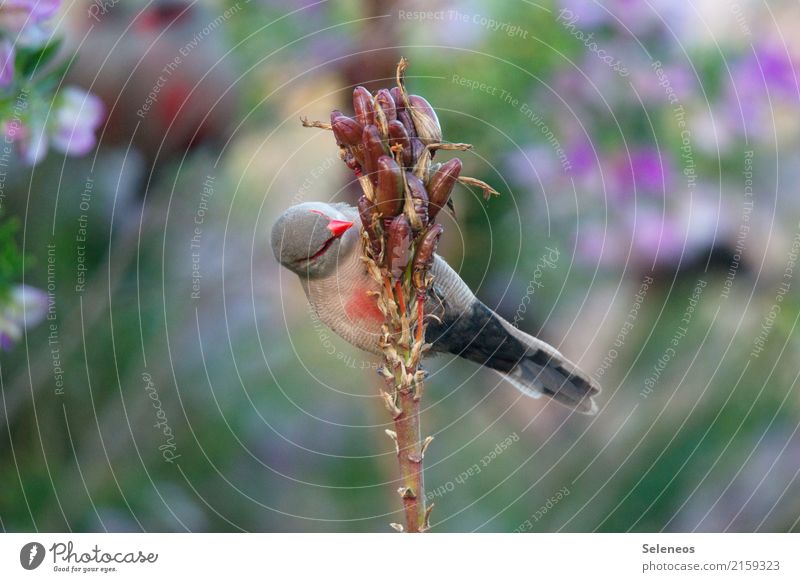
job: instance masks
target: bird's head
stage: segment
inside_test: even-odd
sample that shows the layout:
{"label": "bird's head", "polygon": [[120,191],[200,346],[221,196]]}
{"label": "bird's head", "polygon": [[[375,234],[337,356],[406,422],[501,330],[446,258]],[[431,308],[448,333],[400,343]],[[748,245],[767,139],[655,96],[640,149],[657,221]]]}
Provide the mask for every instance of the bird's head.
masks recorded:
{"label": "bird's head", "polygon": [[272,228],[271,243],[274,255],[281,264],[302,277],[312,278],[323,277],[333,273],[341,259],[354,248],[358,239],[358,228],[353,228],[355,219],[344,212],[345,206],[314,202],[307,202],[290,207],[278,218]]}

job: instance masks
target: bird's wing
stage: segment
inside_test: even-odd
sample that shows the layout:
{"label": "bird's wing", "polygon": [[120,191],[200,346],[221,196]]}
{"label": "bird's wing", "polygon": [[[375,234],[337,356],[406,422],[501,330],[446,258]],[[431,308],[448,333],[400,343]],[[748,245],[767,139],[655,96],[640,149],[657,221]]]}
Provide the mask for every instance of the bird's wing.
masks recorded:
{"label": "bird's wing", "polygon": [[[536,397],[544,394],[581,412],[592,414],[597,409],[591,398],[599,392],[599,388],[590,377],[581,371],[552,346],[516,328],[477,299],[460,277],[438,256],[433,269],[436,300],[440,302],[440,316],[429,321],[427,336],[434,351],[455,354],[497,371],[518,389],[529,396]],[[433,305],[434,298],[429,298],[427,305]]]}

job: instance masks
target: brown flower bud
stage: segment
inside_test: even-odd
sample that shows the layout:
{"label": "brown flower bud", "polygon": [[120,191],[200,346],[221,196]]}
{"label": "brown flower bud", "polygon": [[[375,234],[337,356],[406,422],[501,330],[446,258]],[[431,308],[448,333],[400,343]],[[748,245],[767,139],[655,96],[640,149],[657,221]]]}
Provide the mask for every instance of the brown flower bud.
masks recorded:
{"label": "brown flower bud", "polygon": [[389,123],[388,127],[389,139],[389,143],[390,147],[398,146],[402,146],[402,163],[406,168],[410,168],[413,164],[413,154],[408,134],[403,125],[400,121],[396,120]]}
{"label": "brown flower bud", "polygon": [[361,146],[363,149],[363,154],[364,160],[363,165],[365,171],[370,178],[373,184],[377,185],[377,177],[375,173],[377,169],[377,163],[379,158],[388,153],[385,148],[378,130],[375,125],[367,125],[363,129]]}
{"label": "brown flower bud", "polygon": [[437,115],[429,102],[422,97],[417,95],[409,95],[409,106],[406,110],[410,112],[418,137],[427,145],[433,143],[440,143],[442,140],[442,130]]}
{"label": "brown flower bud", "polygon": [[412,217],[412,227],[416,230],[420,230],[428,224],[429,220],[429,197],[422,180],[411,172],[406,172],[406,180],[414,211],[416,217]]}
{"label": "brown flower bud", "polygon": [[411,236],[411,228],[405,215],[401,214],[392,220],[388,228],[388,233],[386,251],[384,259],[384,265],[389,271],[393,279],[396,280],[401,278],[409,261],[412,237]]}
{"label": "brown flower bud", "polygon": [[396,215],[402,211],[404,186],[403,181],[403,174],[401,169],[394,159],[387,155],[382,155],[377,161],[377,187],[375,193],[375,198],[376,208],[379,214],[384,217],[391,217]]}
{"label": "brown flower bud", "polygon": [[403,100],[402,93],[400,87],[395,86],[389,91],[394,101],[396,109],[398,113],[405,109],[405,105]]}
{"label": "brown flower bud", "polygon": [[359,86],[354,89],[353,96],[353,103],[356,119],[363,127],[375,123],[372,95],[364,86]]}
{"label": "brown flower bud", "polygon": [[375,100],[377,104],[381,109],[385,115],[388,123],[389,122],[396,120],[397,116],[395,102],[388,89],[381,89],[376,93]]}
{"label": "brown flower bud", "polygon": [[362,138],[363,129],[361,125],[355,120],[342,114],[338,111],[334,110],[331,114],[331,125],[337,144],[344,146],[358,146]]}
{"label": "brown flower bud", "polygon": [[417,247],[413,261],[412,272],[412,277],[413,283],[418,292],[424,291],[427,286],[427,274],[433,265],[436,250],[438,246],[438,243],[444,228],[441,224],[437,223],[431,225],[427,232],[423,235]]}
{"label": "brown flower bud", "polygon": [[414,124],[409,111],[406,109],[404,110],[398,110],[398,120],[402,122],[410,138],[411,137],[417,137],[416,128],[415,130]]}
{"label": "brown flower bud", "polygon": [[363,194],[358,201],[358,210],[364,232],[367,234],[374,259],[380,255],[381,247],[380,236],[378,232],[377,222],[377,214],[375,210],[375,205]]}
{"label": "brown flower bud", "polygon": [[410,138],[411,147],[412,153],[413,163],[416,164],[422,156],[426,154],[426,148],[422,141],[418,138]]}
{"label": "brown flower bud", "polygon": [[443,164],[433,174],[428,183],[428,192],[430,201],[429,210],[429,218],[432,222],[440,210],[446,206],[453,188],[460,174],[462,167],[462,163],[460,159],[454,158]]}

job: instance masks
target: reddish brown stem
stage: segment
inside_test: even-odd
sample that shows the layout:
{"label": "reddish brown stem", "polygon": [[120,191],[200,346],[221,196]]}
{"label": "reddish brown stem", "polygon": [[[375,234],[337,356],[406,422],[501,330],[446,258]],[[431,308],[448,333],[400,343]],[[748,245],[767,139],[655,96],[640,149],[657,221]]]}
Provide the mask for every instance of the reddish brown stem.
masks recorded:
{"label": "reddish brown stem", "polygon": [[422,448],[419,413],[420,407],[420,400],[415,400],[412,390],[399,391],[399,407],[402,412],[395,420],[395,431],[397,435],[397,443],[399,451],[399,461],[402,485],[399,490],[403,504],[406,524],[405,531],[409,533],[417,533],[424,531],[426,514],[424,492]]}
{"label": "reddish brown stem", "polygon": [[423,338],[423,332],[424,310],[424,299],[418,296],[417,299],[417,315],[416,342],[422,342]]}
{"label": "reddish brown stem", "polygon": [[384,277],[384,288],[386,295],[387,298],[393,298],[393,294],[391,285],[390,281],[388,277]]}
{"label": "reddish brown stem", "polygon": [[395,289],[398,305],[401,316],[405,316],[407,312],[406,311],[405,297],[404,296],[401,283],[399,280],[395,282]]}

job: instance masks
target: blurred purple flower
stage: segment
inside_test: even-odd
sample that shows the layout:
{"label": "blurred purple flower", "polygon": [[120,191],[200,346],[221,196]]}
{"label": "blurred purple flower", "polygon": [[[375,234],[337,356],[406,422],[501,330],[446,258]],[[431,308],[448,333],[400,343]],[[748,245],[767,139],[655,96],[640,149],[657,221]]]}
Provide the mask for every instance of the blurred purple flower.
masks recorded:
{"label": "blurred purple flower", "polygon": [[570,21],[576,17],[575,24],[582,27],[591,28],[597,27],[606,23],[612,18],[608,11],[602,5],[589,0],[560,0],[558,3],[560,9],[559,14],[562,20]]}
{"label": "blurred purple flower", "polygon": [[559,14],[561,21],[571,22],[577,27],[583,29],[596,28],[605,25],[613,26],[623,33],[629,32],[635,35],[640,35],[655,30],[665,28],[665,24],[680,21],[681,13],[687,10],[677,3],[666,0],[652,0],[648,2],[642,2],[638,0],[607,0],[601,4],[592,0],[559,0],[561,10]]}
{"label": "blurred purple flower", "polygon": [[567,139],[564,146],[565,153],[569,164],[569,174],[576,181],[576,185],[583,191],[594,192],[601,192],[603,188],[603,182],[601,174],[602,154],[599,150],[600,146],[592,141],[591,137],[583,133],[577,133],[572,137]]}
{"label": "blurred purple flower", "polygon": [[640,195],[663,195],[669,188],[673,169],[666,159],[664,159],[657,149],[649,147],[631,150],[629,156],[619,155],[613,164],[609,186],[611,194],[618,200]]}
{"label": "blurred purple flower", "polygon": [[61,91],[54,115],[53,129],[51,133],[52,142],[54,148],[69,155],[85,155],[96,145],[96,138],[95,134],[104,119],[105,111],[104,105],[99,98],[76,87],[68,87]]}
{"label": "blurred purple flower", "polygon": [[713,190],[696,189],[692,195],[665,200],[660,204],[651,199],[640,202],[627,202],[608,217],[608,224],[596,219],[591,219],[582,224],[575,240],[577,256],[582,263],[592,266],[620,267],[627,262],[637,267],[649,269],[655,267],[674,267],[691,260],[713,247],[717,239],[730,231],[730,220],[720,214],[719,197]]}
{"label": "blurred purple flower", "polygon": [[13,43],[5,38],[4,40],[0,40],[0,88],[4,88],[9,86],[13,83],[14,75],[15,52]]}
{"label": "blurred purple flower", "polygon": [[800,67],[786,53],[784,49],[763,44],[755,47],[754,51],[749,52],[731,67],[731,75],[720,109],[726,116],[726,121],[741,135],[752,135],[760,139],[773,140],[775,132],[781,133],[786,128],[791,134],[794,130],[792,119],[797,117],[797,110],[800,105]]}
{"label": "blurred purple flower", "polygon": [[23,330],[36,325],[43,320],[47,310],[47,296],[44,291],[25,285],[17,285],[12,288],[10,295],[4,299],[4,304],[0,306],[0,349],[9,351],[22,336]]}
{"label": "blurred purple flower", "polygon": [[611,23],[624,31],[629,30],[635,35],[639,35],[662,25],[666,15],[664,14],[665,2],[642,2],[639,0],[613,0],[610,7],[614,15]]}
{"label": "blurred purple flower", "polygon": [[750,56],[744,65],[749,69],[748,73],[758,80],[762,80],[770,90],[778,93],[785,97],[797,97],[799,89],[798,82],[798,67],[791,59],[786,48],[768,47],[761,46],[756,48],[755,54]]}
{"label": "blurred purple flower", "polygon": [[61,0],[4,0],[0,8],[0,27],[4,28],[13,32],[18,33],[29,27],[33,27],[38,25],[55,15],[61,5]]}

